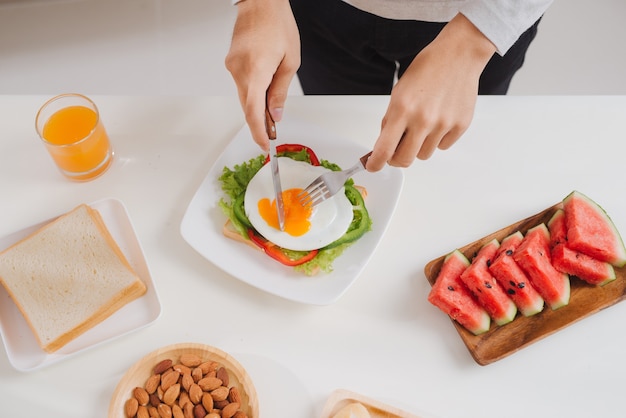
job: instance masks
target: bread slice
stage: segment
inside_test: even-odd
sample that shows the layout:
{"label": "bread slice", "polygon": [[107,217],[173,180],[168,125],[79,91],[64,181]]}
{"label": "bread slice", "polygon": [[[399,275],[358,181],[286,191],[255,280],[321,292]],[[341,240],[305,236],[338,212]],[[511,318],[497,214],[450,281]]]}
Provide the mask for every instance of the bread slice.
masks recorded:
{"label": "bread slice", "polygon": [[0,253],[0,280],[24,316],[43,350],[51,354],[107,318],[123,306],[146,292],[146,286],[132,268],[107,229],[99,213],[87,205],[83,204],[56,219]]}

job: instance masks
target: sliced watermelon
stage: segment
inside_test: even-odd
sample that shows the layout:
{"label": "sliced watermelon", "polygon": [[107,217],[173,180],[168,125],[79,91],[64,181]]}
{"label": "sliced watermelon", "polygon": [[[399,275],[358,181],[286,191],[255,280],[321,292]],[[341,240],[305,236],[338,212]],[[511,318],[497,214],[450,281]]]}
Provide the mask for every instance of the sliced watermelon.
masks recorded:
{"label": "sliced watermelon", "polygon": [[609,263],[598,260],[588,255],[570,248],[567,241],[567,229],[565,212],[558,208],[548,223],[551,239],[550,239],[552,264],[558,271],[572,275],[593,285],[604,285],[616,279],[615,272],[613,266]]}
{"label": "sliced watermelon", "polygon": [[494,321],[499,325],[503,325],[513,320],[517,312],[517,307],[489,271],[489,266],[494,258],[500,246],[498,241],[494,239],[483,246],[472,260],[471,265],[461,274],[461,279],[474,295],[480,304],[489,314]]}
{"label": "sliced watermelon", "polygon": [[537,291],[551,308],[555,310],[569,303],[570,291],[570,283],[568,275],[560,272],[554,268],[551,262],[550,251],[549,247],[550,241],[550,234],[546,225],[543,223],[528,230],[523,240],[512,256],[526,274]]}
{"label": "sliced watermelon", "polygon": [[531,316],[543,310],[544,304],[544,300],[533,286],[524,272],[513,258],[513,254],[524,238],[521,232],[517,231],[503,239],[495,259],[490,265],[489,270],[511,299],[516,305],[520,312],[525,316]]}
{"label": "sliced watermelon", "polygon": [[429,302],[437,307],[475,335],[483,333],[489,330],[490,324],[490,318],[487,312],[480,306],[471,293],[459,278],[470,264],[469,260],[458,250],[455,250],[445,258],[440,271],[428,297]]}
{"label": "sliced watermelon", "polygon": [[566,221],[568,245],[571,249],[579,251],[601,261],[607,262],[617,267],[623,267],[626,263],[626,248],[618,231],[610,218],[602,208],[591,199],[579,192],[574,191],[563,200]]}

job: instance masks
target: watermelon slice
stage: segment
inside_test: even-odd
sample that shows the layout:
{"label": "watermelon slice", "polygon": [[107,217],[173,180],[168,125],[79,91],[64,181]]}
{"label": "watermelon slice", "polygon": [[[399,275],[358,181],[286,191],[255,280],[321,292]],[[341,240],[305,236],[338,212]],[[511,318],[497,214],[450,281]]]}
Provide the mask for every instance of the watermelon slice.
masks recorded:
{"label": "watermelon slice", "polygon": [[609,263],[598,260],[588,255],[572,249],[567,245],[567,235],[566,216],[564,210],[558,209],[554,214],[548,223],[551,237],[551,252],[552,264],[557,270],[577,277],[593,285],[604,285],[616,279],[615,272],[613,266]]}
{"label": "watermelon slice", "polygon": [[591,199],[579,192],[573,191],[563,201],[566,220],[568,246],[572,249],[588,255],[601,261],[607,262],[617,267],[623,267],[626,263],[626,249],[618,231],[610,218],[602,208]]}
{"label": "watermelon slice", "polygon": [[455,250],[446,256],[436,280],[429,294],[428,298],[429,302],[447,314],[454,320],[471,332],[476,335],[483,333],[489,330],[490,324],[490,318],[488,314],[477,302],[473,296],[460,279],[461,275],[471,263],[467,259],[459,250]]}
{"label": "watermelon slice", "polygon": [[489,271],[489,266],[494,258],[500,246],[498,241],[494,239],[483,246],[472,260],[471,264],[462,274],[460,278],[475,296],[479,303],[488,313],[495,322],[499,325],[503,325],[513,320],[517,312],[516,306]]}
{"label": "watermelon slice", "polygon": [[523,240],[522,232],[518,231],[503,239],[497,254],[489,269],[491,273],[516,305],[520,312],[525,316],[531,316],[542,311],[544,307],[544,300],[533,286],[524,272],[513,258],[513,254]]}
{"label": "watermelon slice", "polygon": [[549,247],[550,243],[550,234],[546,225],[542,223],[528,230],[522,242],[512,255],[514,259],[526,274],[535,288],[549,306],[554,310],[566,305],[569,303],[570,291],[570,283],[568,275],[560,272],[554,268],[551,262],[550,251]]}

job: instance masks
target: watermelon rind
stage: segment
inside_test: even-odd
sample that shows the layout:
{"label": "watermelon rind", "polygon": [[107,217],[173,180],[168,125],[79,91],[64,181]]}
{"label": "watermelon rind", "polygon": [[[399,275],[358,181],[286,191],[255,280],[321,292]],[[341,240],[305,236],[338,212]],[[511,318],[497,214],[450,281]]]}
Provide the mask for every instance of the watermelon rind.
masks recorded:
{"label": "watermelon rind", "polygon": [[457,249],[452,252],[445,257],[441,268],[428,296],[428,301],[445,313],[451,318],[475,335],[481,334],[489,330],[491,321],[490,317],[486,311],[480,306],[471,293],[460,279],[461,275],[470,264],[469,260]]}
{"label": "watermelon rind", "polygon": [[[573,249],[579,251],[599,260],[609,263],[616,267],[623,267],[626,263],[626,248],[619,232],[611,219],[604,209],[593,200],[582,193],[576,190],[567,195],[563,202],[568,231],[568,245]],[[576,204],[585,206],[592,212],[585,214],[584,219],[577,219],[582,216],[576,211]],[[601,224],[590,225],[590,214]],[[587,229],[582,225],[583,221],[587,222]]]}

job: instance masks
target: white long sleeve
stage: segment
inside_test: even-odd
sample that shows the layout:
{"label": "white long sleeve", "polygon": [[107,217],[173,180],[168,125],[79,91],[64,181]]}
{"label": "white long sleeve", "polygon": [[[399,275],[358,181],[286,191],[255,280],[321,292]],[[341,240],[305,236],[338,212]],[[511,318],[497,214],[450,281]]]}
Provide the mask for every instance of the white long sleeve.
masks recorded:
{"label": "white long sleeve", "polygon": [[452,19],[456,14],[461,13],[467,17],[496,47],[499,54],[503,55],[509,49],[522,33],[538,20],[554,0],[408,0],[343,0],[355,7],[373,14],[390,19],[407,20],[417,20],[433,22],[446,22]]}

